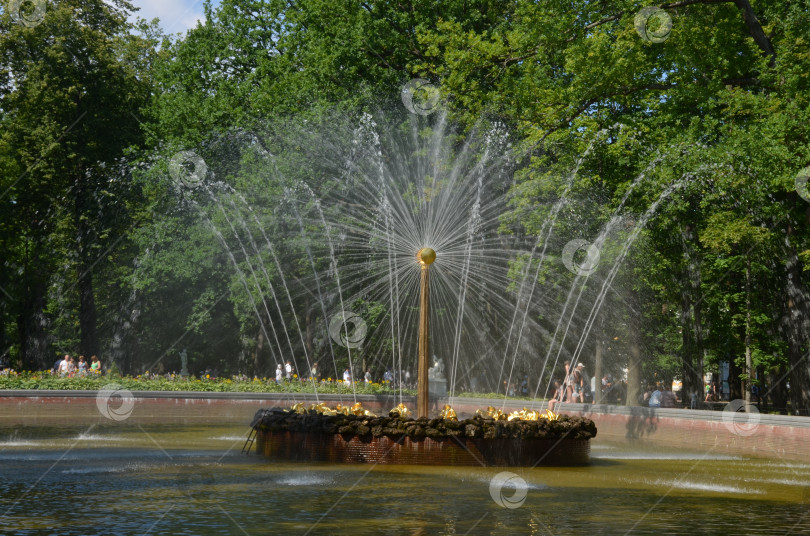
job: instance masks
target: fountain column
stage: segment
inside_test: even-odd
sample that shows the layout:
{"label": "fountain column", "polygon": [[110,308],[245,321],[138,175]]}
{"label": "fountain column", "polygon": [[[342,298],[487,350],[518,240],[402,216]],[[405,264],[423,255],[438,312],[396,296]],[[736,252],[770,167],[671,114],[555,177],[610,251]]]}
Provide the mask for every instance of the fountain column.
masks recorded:
{"label": "fountain column", "polygon": [[429,390],[428,379],[429,357],[429,267],[434,261],[436,257],[435,251],[430,248],[423,248],[416,254],[421,267],[420,296],[420,310],[418,344],[418,359],[417,382],[418,391],[417,398],[417,417],[427,417],[429,405]]}

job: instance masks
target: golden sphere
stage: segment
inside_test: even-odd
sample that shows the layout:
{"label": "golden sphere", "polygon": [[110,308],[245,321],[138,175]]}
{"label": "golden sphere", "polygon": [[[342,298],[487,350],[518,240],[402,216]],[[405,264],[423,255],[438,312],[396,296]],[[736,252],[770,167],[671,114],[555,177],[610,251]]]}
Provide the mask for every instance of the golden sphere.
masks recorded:
{"label": "golden sphere", "polygon": [[417,254],[417,258],[420,263],[426,265],[430,265],[435,261],[436,257],[436,252],[431,248],[421,248]]}

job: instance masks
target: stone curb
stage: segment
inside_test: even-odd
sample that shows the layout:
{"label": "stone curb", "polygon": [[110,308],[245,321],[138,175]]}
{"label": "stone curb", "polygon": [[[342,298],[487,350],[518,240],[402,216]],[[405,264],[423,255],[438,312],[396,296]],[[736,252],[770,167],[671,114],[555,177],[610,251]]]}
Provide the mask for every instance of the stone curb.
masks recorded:
{"label": "stone curb", "polygon": [[[577,414],[591,418],[595,415],[625,415],[649,418],[659,417],[716,422],[723,422],[725,411],[660,408],[651,408],[640,406],[619,406],[603,404],[578,404],[564,403],[557,406],[560,412]],[[305,401],[315,401],[315,396],[311,393],[204,392],[199,391],[131,391],[135,399],[168,399],[239,400],[288,401],[292,398]],[[517,410],[526,407],[530,409],[545,409],[547,402],[516,399],[505,399],[453,397],[452,405],[474,406],[483,409],[490,406],[507,411]],[[0,390],[0,397],[21,398],[60,397],[95,398],[99,391],[89,390]],[[798,416],[759,414],[759,424],[766,425],[810,428],[810,418]],[[381,395],[357,394],[356,398],[358,402],[375,401],[396,405],[400,400],[399,394]],[[355,397],[350,393],[344,394],[319,394],[318,401],[339,402],[354,401]],[[415,404],[417,398],[408,394],[400,398],[403,402]],[[433,404],[442,405],[449,402],[447,398],[433,399]]]}

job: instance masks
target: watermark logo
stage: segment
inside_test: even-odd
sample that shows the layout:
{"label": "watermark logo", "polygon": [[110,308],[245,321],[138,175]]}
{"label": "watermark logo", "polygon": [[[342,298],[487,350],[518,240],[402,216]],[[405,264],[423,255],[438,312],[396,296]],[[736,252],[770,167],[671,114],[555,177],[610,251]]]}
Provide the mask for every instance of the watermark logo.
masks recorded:
{"label": "watermark logo", "polygon": [[331,319],[328,330],[332,340],[341,346],[349,348],[357,348],[363,345],[367,332],[367,323],[357,314],[350,311],[336,313]]}
{"label": "watermark logo", "polygon": [[673,24],[670,15],[662,9],[654,6],[642,8],[636,15],[634,21],[635,29],[644,41],[652,43],[660,43],[666,41],[671,33]]}
{"label": "watermark logo", "polygon": [[[562,261],[566,268],[573,273],[581,276],[585,276],[589,275],[595,271],[600,260],[600,252],[598,247],[583,239],[575,239],[570,241],[564,246],[562,254]],[[584,252],[584,258],[578,261],[574,259],[580,251]]]}
{"label": "watermark logo", "polygon": [[726,405],[722,414],[724,426],[733,434],[745,437],[749,436],[755,433],[760,420],[760,414],[758,410],[755,406],[740,399],[735,399]]}
{"label": "watermark logo", "polygon": [[417,78],[409,81],[401,87],[401,100],[410,113],[424,116],[428,116],[439,109],[441,100],[441,94],[438,87],[437,87],[429,81],[421,78]]}
{"label": "watermark logo", "polygon": [[46,4],[45,0],[8,0],[7,9],[13,20],[27,27],[34,27],[41,23],[44,19],[46,10]]}
{"label": "watermark logo", "polygon": [[104,386],[98,393],[96,397],[96,401],[97,407],[102,416],[108,419],[116,421],[122,421],[128,418],[133,411],[135,400],[132,392],[121,387],[120,385],[112,383]]}
{"label": "watermark logo", "polygon": [[173,179],[188,188],[194,188],[200,184],[207,174],[208,169],[204,159],[192,151],[185,150],[175,153],[169,162],[169,173]]}
{"label": "watermark logo", "polygon": [[[492,499],[500,506],[504,508],[513,509],[519,508],[525,502],[528,492],[528,486],[525,480],[518,475],[508,471],[503,471],[494,476],[490,482],[489,489]],[[503,493],[512,490],[511,495]]]}
{"label": "watermark logo", "polygon": [[806,201],[810,202],[810,191],[808,188],[808,181],[810,181],[810,165],[802,170],[798,173],[795,179],[795,189],[798,194]]}

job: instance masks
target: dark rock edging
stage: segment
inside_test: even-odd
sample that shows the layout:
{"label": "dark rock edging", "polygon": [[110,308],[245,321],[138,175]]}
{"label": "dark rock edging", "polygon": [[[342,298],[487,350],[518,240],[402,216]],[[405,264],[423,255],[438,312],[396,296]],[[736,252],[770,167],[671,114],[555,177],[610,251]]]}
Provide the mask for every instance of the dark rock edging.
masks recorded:
{"label": "dark rock edging", "polygon": [[477,415],[469,419],[459,420],[436,418],[407,418],[394,413],[387,416],[347,415],[326,415],[314,410],[297,413],[277,408],[259,410],[254,417],[252,426],[262,431],[271,433],[290,432],[317,434],[338,434],[348,438],[355,436],[360,438],[385,437],[396,439],[405,436],[412,439],[428,438],[438,440],[451,438],[464,439],[505,439],[588,440],[596,436],[596,424],[591,420],[583,417],[562,415],[556,420],[540,419],[536,421],[526,420],[516,420],[510,421]]}

